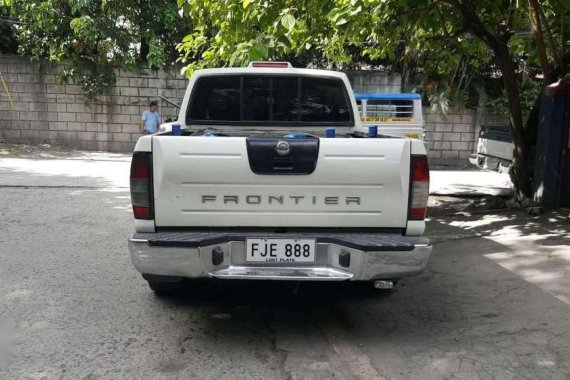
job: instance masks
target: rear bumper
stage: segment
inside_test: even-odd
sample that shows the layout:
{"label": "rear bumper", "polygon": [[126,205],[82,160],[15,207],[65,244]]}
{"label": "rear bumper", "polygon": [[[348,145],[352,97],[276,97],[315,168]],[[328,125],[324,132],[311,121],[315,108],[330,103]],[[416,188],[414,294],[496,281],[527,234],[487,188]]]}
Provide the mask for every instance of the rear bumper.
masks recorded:
{"label": "rear bumper", "polygon": [[[160,233],[138,233],[129,238],[128,243],[131,259],[135,267],[139,272],[148,274],[200,278],[331,281],[393,279],[415,275],[423,271],[427,265],[432,249],[429,239],[418,237],[406,237],[394,234],[376,233],[292,233],[282,234],[251,232],[232,233],[218,232],[162,232]],[[315,238],[317,243],[316,262],[311,264],[289,263],[281,265],[260,263],[253,264],[245,262],[245,238],[259,236],[270,238]],[[218,262],[214,265],[213,250],[224,252],[218,255]]]}

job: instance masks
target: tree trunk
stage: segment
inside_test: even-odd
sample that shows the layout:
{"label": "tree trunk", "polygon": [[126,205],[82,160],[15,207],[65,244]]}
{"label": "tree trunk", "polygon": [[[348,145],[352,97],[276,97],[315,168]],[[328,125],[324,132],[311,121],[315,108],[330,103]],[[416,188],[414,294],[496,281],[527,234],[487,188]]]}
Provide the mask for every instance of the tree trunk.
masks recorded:
{"label": "tree trunk", "polygon": [[537,51],[542,71],[543,71],[544,80],[545,86],[551,83],[550,71],[548,61],[541,24],[539,4],[538,4],[537,0],[528,0],[529,2],[531,17],[531,21],[534,38],[537,46]]}
{"label": "tree trunk", "polygon": [[144,63],[142,64],[147,63],[147,57],[149,53],[150,49],[149,45],[145,38],[143,37],[141,40],[139,62]]}
{"label": "tree trunk", "polygon": [[[555,81],[563,75],[564,69],[563,61],[562,57],[558,48],[559,47],[555,41],[553,36],[552,31],[548,23],[548,20],[545,15],[542,7],[539,8],[542,24],[544,27],[546,36],[551,48],[552,53],[554,57],[556,63],[554,73],[551,72],[551,80]],[[561,47],[563,51],[563,46],[561,46]]]}
{"label": "tree trunk", "polygon": [[500,44],[495,51],[496,57],[502,73],[508,102],[510,122],[510,131],[514,143],[513,158],[513,163],[511,173],[511,177],[517,196],[532,197],[532,188],[529,170],[527,163],[528,153],[528,145],[523,121],[521,104],[519,95],[520,89],[519,81],[516,75],[514,64],[506,44]]}

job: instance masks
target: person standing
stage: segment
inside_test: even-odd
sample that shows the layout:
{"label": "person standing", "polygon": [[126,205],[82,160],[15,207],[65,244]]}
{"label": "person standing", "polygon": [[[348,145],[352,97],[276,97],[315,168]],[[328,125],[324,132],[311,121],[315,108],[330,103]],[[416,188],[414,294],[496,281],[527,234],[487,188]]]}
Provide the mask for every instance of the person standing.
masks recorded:
{"label": "person standing", "polygon": [[143,112],[142,117],[143,122],[141,128],[141,133],[148,134],[152,134],[157,133],[160,123],[160,115],[158,111],[158,106],[157,102],[153,101],[149,103],[149,108]]}

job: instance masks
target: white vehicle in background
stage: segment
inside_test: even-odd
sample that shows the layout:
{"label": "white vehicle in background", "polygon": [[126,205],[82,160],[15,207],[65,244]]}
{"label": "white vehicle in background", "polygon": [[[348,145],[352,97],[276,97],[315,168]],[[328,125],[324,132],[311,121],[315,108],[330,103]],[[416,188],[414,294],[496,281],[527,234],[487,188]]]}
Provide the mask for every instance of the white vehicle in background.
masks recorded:
{"label": "white vehicle in background", "polygon": [[156,292],[173,291],[184,278],[202,278],[301,281],[369,281],[379,288],[391,288],[397,279],[417,274],[425,269],[432,250],[429,239],[423,237],[429,185],[429,170],[424,143],[419,140],[396,138],[364,138],[357,103],[346,75],[340,72],[292,68],[287,62],[261,62],[248,67],[199,70],[191,77],[177,122],[165,125],[162,133],[141,137],[136,145],[131,168],[131,194],[136,232],[127,240],[133,264]]}
{"label": "white vehicle in background", "polygon": [[480,130],[477,148],[477,153],[470,157],[470,163],[477,166],[482,169],[492,170],[507,173],[512,163],[514,146],[508,125],[483,125]]}
{"label": "white vehicle in background", "polygon": [[356,93],[355,96],[361,118],[362,127],[354,130],[358,133],[368,134],[370,126],[377,126],[377,131],[378,135],[396,137],[419,139],[423,139],[424,129],[423,131],[424,124],[420,94],[414,93]]}

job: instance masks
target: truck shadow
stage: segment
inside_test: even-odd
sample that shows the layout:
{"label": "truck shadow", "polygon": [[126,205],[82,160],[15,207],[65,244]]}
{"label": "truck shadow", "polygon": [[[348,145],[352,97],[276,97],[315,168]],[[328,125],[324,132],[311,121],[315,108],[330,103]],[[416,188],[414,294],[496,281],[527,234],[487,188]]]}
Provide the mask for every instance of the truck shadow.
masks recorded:
{"label": "truck shadow", "polygon": [[[442,319],[433,315],[424,315],[425,310],[417,298],[429,298],[430,309],[441,311],[442,315],[449,315],[449,305],[453,305],[454,310],[473,307],[472,302],[465,303],[465,291],[458,291],[457,282],[479,281],[482,275],[477,271],[478,261],[485,260],[485,254],[509,251],[506,247],[486,239],[477,238],[468,242],[478,247],[476,254],[464,249],[466,242],[444,243],[436,246],[428,269],[422,275],[401,280],[392,291],[375,290],[370,282],[306,282],[288,283],[269,281],[250,281],[210,280],[188,281],[178,295],[158,298],[157,302],[173,306],[191,309],[199,308],[208,311],[214,327],[222,323],[229,324],[263,320],[267,322],[277,319],[295,321],[342,320],[346,326],[354,325],[350,320],[354,317],[359,320],[365,313],[369,319],[386,321],[378,327],[383,330],[394,325],[396,319],[402,322],[402,317],[397,315],[402,313],[408,316],[408,322],[413,324],[424,323],[432,318],[434,323]],[[496,287],[503,276],[498,275],[489,281]],[[504,270],[494,264],[499,273]],[[492,292],[487,290],[486,295],[491,296]],[[481,303],[487,303],[486,299],[481,299]],[[372,313],[370,307],[377,308]],[[469,309],[463,312],[470,315]]]}
{"label": "truck shadow", "polygon": [[[236,348],[253,339],[267,339],[268,333],[273,336],[274,346],[287,345],[281,341],[285,331],[290,335],[314,337],[316,331],[326,343],[329,333],[326,326],[340,326],[353,343],[370,355],[390,355],[405,373],[433,367],[442,358],[452,358],[460,351],[475,363],[488,366],[489,370],[505,368],[523,375],[525,362],[516,352],[532,346],[532,350],[552,357],[556,350],[548,345],[567,327],[568,305],[543,291],[540,287],[527,281],[492,257],[499,254],[516,254],[509,247],[478,235],[507,230],[524,236],[544,234],[548,230],[563,232],[565,225],[564,213],[552,214],[521,220],[521,215],[503,214],[487,219],[476,216],[443,217],[430,221],[431,235],[445,236],[436,243],[428,269],[421,275],[402,280],[393,291],[377,291],[368,283],[302,283],[298,286],[274,282],[210,281],[190,282],[181,295],[156,300],[170,307],[204,311],[206,315],[202,325],[212,342],[234,341]],[[551,268],[535,265],[530,261],[527,269],[541,272],[546,277],[552,275]],[[392,368],[387,363],[384,368],[389,374]],[[570,349],[570,344],[564,344],[564,349]]]}
{"label": "truck shadow", "polygon": [[[498,253],[510,253],[511,248],[485,237],[505,233],[528,237],[535,235],[540,238],[537,243],[547,246],[566,245],[570,244],[568,218],[563,211],[555,211],[536,217],[530,216],[518,211],[485,215],[466,215],[442,216],[432,219],[428,224],[427,235],[435,241],[434,251],[427,270],[422,275],[401,280],[392,291],[375,290],[370,282],[290,282],[211,280],[188,281],[180,295],[160,299],[159,301],[183,306],[216,306],[225,313],[229,313],[233,310],[260,307],[315,311],[325,308],[333,309],[344,302],[353,301],[388,303],[410,296],[410,291],[424,293],[432,291],[442,293],[442,282],[434,282],[434,277],[444,276],[446,286],[451,281],[462,281],[481,279],[488,277],[488,273],[480,273],[478,268],[485,267],[485,272],[493,272],[493,276],[488,279],[493,283],[504,280],[509,272],[497,265],[495,260],[489,260],[486,256]],[[454,293],[446,291],[447,297],[454,297]],[[459,300],[454,301],[458,306],[463,303]],[[548,233],[552,237],[539,237]]]}

